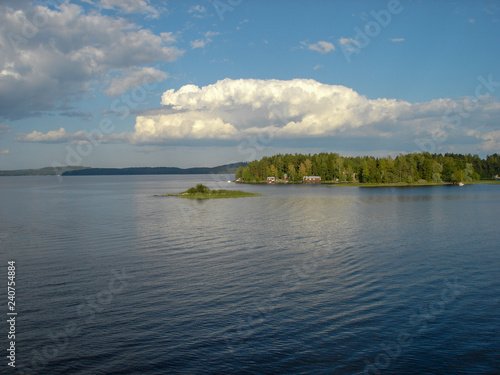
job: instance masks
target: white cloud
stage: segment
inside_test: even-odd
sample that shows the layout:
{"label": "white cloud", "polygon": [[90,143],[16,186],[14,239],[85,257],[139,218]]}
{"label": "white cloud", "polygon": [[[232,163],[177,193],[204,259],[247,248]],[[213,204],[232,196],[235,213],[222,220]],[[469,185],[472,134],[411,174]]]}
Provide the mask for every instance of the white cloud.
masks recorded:
{"label": "white cloud", "polygon": [[204,6],[200,5],[194,5],[189,8],[188,13],[192,14],[193,17],[198,18],[202,18],[206,16],[207,14],[207,10]]}
{"label": "white cloud", "polygon": [[119,135],[115,134],[105,135],[101,132],[82,130],[72,133],[66,132],[65,128],[62,127],[57,130],[48,131],[46,134],[35,130],[28,134],[24,134],[16,138],[14,141],[26,143],[70,143],[74,144],[95,143],[95,142],[104,143],[122,142],[128,139],[127,133],[123,133]]}
{"label": "white cloud", "polygon": [[246,23],[249,23],[249,21],[250,20],[246,19],[244,20],[238,23],[240,24],[236,27],[236,30],[239,30],[237,31],[241,30],[242,27],[240,26]]}
{"label": "white cloud", "polygon": [[212,38],[212,37],[220,35],[220,32],[208,31],[207,32],[206,31],[204,35],[205,37],[206,38]]}
{"label": "white cloud", "polygon": [[196,12],[200,13],[204,13],[206,12],[206,8],[203,6],[198,4],[199,5],[191,6],[187,13],[192,13]]}
{"label": "white cloud", "polygon": [[191,48],[193,49],[200,48],[204,48],[205,46],[213,41],[212,37],[220,35],[220,32],[208,31],[203,34],[204,38],[193,41],[190,42]]}
{"label": "white cloud", "polygon": [[332,43],[324,41],[318,41],[317,43],[308,45],[308,49],[319,52],[319,53],[324,54],[335,50],[335,46]]}
{"label": "white cloud", "polygon": [[26,135],[16,138],[16,141],[23,142],[30,142],[53,143],[60,143],[65,142],[76,139],[80,139],[84,135],[81,131],[75,134],[67,133],[65,129],[62,126],[59,130],[49,131],[45,134],[38,131],[34,131]]}
{"label": "white cloud", "polygon": [[215,139],[230,139],[238,133],[233,125],[223,121],[220,117],[214,116],[207,116],[203,113],[190,112],[192,113],[178,113],[166,115],[144,116],[138,116],[136,120],[135,131],[133,138],[133,143],[148,143],[150,144],[166,142],[170,140],[189,139],[202,139],[206,140]]}
{"label": "white cloud", "polygon": [[341,37],[343,38],[339,38],[339,43],[342,45],[353,44],[357,42],[352,38],[349,38]]}
{"label": "white cloud", "polygon": [[[0,47],[2,51],[0,58],[0,118],[15,119],[37,115],[45,111],[57,109],[61,105],[79,99],[83,94],[93,91],[98,82],[109,82],[108,75],[112,73],[133,71],[144,65],[150,65],[159,61],[168,62],[176,60],[184,52],[171,45],[176,39],[172,33],[155,34],[122,18],[114,18],[93,12],[86,14],[82,7],[64,2],[57,9],[41,6],[28,6],[24,8],[15,9],[0,4]],[[47,20],[45,24],[29,38],[23,38],[23,26],[31,19]],[[16,40],[12,35],[18,35]],[[25,103],[30,103],[28,109]]]}
{"label": "white cloud", "polygon": [[496,152],[498,153],[500,149],[500,130],[496,130],[485,134],[481,136],[482,142],[480,147],[482,151],[489,152]]}
{"label": "white cloud", "polygon": [[390,41],[396,43],[405,41],[405,39],[403,38],[393,38],[391,39],[390,40]]}
{"label": "white cloud", "polygon": [[0,151],[0,154],[4,155],[11,154],[12,152],[12,151],[8,149],[3,149],[5,150]]}
{"label": "white cloud", "polygon": [[200,48],[204,48],[206,44],[206,41],[201,39],[193,41],[190,42],[190,44],[192,49]]}
{"label": "white cloud", "polygon": [[[355,128],[368,123],[374,123],[384,120],[391,121],[409,104],[391,99],[368,100],[347,87],[321,84],[313,80],[297,79],[291,81],[242,79],[238,80],[225,79],[214,84],[200,88],[193,85],[186,85],[177,90],[167,90],[162,97],[162,104],[175,111],[161,116],[141,116],[136,123],[136,135],[149,134],[148,139],[158,136],[158,141],[174,138],[192,137],[198,138],[200,133],[194,130],[194,121],[206,120],[208,124],[218,124],[217,130],[211,137],[237,139],[249,134],[253,134],[265,128],[272,127],[277,136],[286,137],[334,135],[346,127]],[[223,128],[219,124],[231,124]],[[213,125],[208,125],[205,130]]]}
{"label": "white cloud", "polygon": [[9,133],[11,131],[10,127],[2,124],[0,122],[0,137],[2,134]]}
{"label": "white cloud", "polygon": [[301,137],[372,137],[380,139],[397,139],[412,144],[417,137],[429,137],[446,134],[458,134],[465,137],[471,137],[465,132],[475,128],[478,121],[483,125],[482,135],[496,123],[492,120],[500,115],[500,103],[491,98],[482,98],[477,109],[469,118],[464,118],[459,129],[444,117],[446,112],[452,120],[459,112],[457,108],[464,105],[464,101],[441,99],[423,103],[411,103],[394,99],[369,99],[347,87],[323,84],[313,80],[297,79],[287,81],[246,79],[234,80],[226,79],[204,87],[186,85],[177,90],[172,89],[165,92],[161,98],[165,109],[151,115],[145,114],[137,118],[135,132],[130,135],[131,142],[161,144],[183,139],[239,139],[270,130],[276,139],[287,139]]}
{"label": "white cloud", "polygon": [[119,77],[113,79],[109,87],[106,91],[106,94],[110,96],[117,96],[130,90],[142,86],[147,86],[155,82],[158,82],[167,79],[169,75],[153,67],[142,67],[144,68],[133,69],[125,72]]}
{"label": "white cloud", "polygon": [[172,32],[164,32],[159,34],[163,42],[167,44],[171,44],[176,42],[177,40],[177,36]]}
{"label": "white cloud", "polygon": [[358,41],[352,38],[345,38],[343,37],[339,39],[339,43],[340,43],[343,49],[343,50],[348,51],[348,52],[353,51],[359,48],[360,44]]}
{"label": "white cloud", "polygon": [[149,1],[141,0],[101,0],[101,6],[106,9],[117,9],[123,13],[128,14],[145,14],[152,18],[159,18],[159,13],[153,6],[149,5]]}

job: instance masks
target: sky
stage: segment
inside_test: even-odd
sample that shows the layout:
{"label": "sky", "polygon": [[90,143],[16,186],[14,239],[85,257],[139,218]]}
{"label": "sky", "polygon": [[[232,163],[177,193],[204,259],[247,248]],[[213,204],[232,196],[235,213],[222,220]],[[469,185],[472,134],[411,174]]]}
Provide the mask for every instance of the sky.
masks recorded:
{"label": "sky", "polygon": [[369,155],[380,157],[415,152],[480,154],[481,158],[500,151],[500,3],[496,1],[396,0],[385,1],[269,0],[113,0],[49,1],[1,0],[0,5],[0,169],[21,169],[75,165],[95,167],[172,166],[182,167],[211,166],[256,159],[279,153],[305,153],[336,152],[344,156]]}

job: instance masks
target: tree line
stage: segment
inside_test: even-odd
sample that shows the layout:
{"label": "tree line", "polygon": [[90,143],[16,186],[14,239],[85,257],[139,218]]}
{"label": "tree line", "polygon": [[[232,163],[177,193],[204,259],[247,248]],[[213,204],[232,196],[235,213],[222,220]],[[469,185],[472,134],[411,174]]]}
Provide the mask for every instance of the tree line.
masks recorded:
{"label": "tree line", "polygon": [[374,183],[415,183],[419,182],[442,183],[470,182],[482,179],[491,179],[496,175],[500,175],[500,156],[496,153],[483,159],[476,155],[467,154],[467,155],[448,153],[444,154],[431,154],[427,152],[399,155],[394,159],[390,156],[379,158],[368,156],[342,157],[338,153],[300,154],[279,154],[253,161],[245,166],[240,166],[236,171],[236,177],[248,182],[256,182],[265,181],[267,177],[272,176],[279,180],[285,179],[285,174],[290,182],[300,182],[304,176],[316,175],[321,177],[322,181]]}

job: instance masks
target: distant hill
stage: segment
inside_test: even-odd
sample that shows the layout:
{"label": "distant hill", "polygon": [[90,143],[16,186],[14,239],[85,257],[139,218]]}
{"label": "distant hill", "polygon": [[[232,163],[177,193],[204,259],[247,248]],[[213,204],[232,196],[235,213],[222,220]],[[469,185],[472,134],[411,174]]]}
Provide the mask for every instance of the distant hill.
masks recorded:
{"label": "distant hill", "polygon": [[210,167],[181,168],[173,167],[141,167],[119,168],[102,168],[80,167],[70,167],[72,166],[57,168],[48,167],[37,169],[15,170],[10,170],[0,171],[0,176],[31,176],[54,175],[70,176],[111,175],[149,175],[172,174],[234,174],[236,170],[239,166],[246,166],[248,163],[239,162],[210,168]]}
{"label": "distant hill", "polygon": [[46,167],[38,169],[11,170],[0,170],[0,176],[41,176],[56,175],[69,171],[85,169],[89,169],[91,167],[73,166],[67,166],[63,167],[56,167],[58,168],[50,167]]}
{"label": "distant hill", "polygon": [[142,167],[120,168],[92,168],[68,171],[62,173],[62,176],[73,176],[106,175],[151,175],[174,174],[234,174],[239,166],[244,166],[248,163],[234,163],[210,168],[208,167],[186,168],[186,169],[174,167]]}

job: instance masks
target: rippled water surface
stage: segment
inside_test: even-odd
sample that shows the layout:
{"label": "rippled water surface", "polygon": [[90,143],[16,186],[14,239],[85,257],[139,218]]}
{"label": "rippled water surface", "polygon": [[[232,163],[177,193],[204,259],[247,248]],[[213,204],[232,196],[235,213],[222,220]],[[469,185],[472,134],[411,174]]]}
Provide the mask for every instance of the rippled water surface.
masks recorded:
{"label": "rippled water surface", "polygon": [[[267,374],[286,373],[309,374],[500,374],[500,185],[486,185],[401,188],[363,188],[349,187],[238,185],[226,183],[230,176],[127,176],[65,177],[61,183],[54,177],[0,177],[0,251],[2,264],[15,259],[17,267],[17,364],[20,373],[53,374]],[[228,188],[263,193],[262,197],[204,201],[159,197],[153,195],[180,191],[201,182],[213,188]],[[4,358],[0,372],[7,368]]]}

